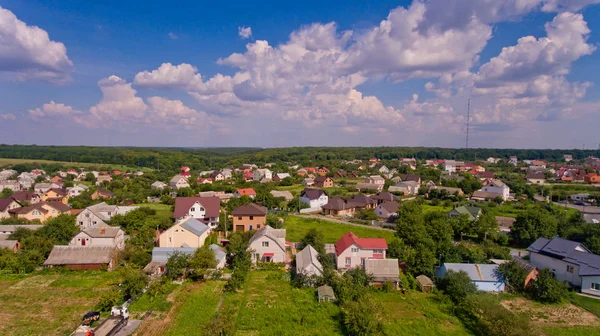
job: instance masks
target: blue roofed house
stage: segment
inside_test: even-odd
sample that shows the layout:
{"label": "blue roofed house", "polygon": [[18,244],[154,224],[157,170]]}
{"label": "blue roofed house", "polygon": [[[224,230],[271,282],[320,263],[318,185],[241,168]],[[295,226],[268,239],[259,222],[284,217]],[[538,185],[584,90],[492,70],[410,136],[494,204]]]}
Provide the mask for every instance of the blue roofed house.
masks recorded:
{"label": "blue roofed house", "polygon": [[175,254],[178,253],[190,256],[194,254],[197,248],[185,247],[154,247],[152,251],[152,258],[150,262],[145,266],[144,271],[145,272],[152,277],[159,277],[163,275],[166,270],[166,265],[170,257]]}
{"label": "blue roofed house", "polygon": [[192,217],[188,217],[181,220],[165,231],[160,234],[158,241],[160,247],[188,247],[197,248],[202,247],[209,233],[209,226]]}
{"label": "blue roofed house", "polygon": [[539,238],[526,249],[530,252],[530,263],[539,269],[548,268],[554,275],[556,279],[564,282],[574,287],[581,288],[581,292],[591,295],[600,297],[600,255],[592,254],[583,244],[576,242],[559,238],[549,239],[543,238]]}
{"label": "blue roofed house", "polygon": [[503,292],[506,284],[498,272],[498,264],[477,264],[455,263],[444,263],[436,272],[436,276],[444,277],[448,271],[458,272],[463,271],[467,273],[472,282],[476,285],[477,289],[486,292]]}

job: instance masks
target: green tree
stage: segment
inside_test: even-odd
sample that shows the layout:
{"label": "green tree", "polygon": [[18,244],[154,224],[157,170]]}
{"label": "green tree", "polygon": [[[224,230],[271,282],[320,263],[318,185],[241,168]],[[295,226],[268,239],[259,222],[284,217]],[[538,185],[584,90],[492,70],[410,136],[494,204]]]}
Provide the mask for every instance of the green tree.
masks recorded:
{"label": "green tree", "polygon": [[485,212],[479,216],[479,217],[475,222],[475,232],[480,239],[484,240],[489,238],[495,241],[498,237],[499,233],[498,225],[495,217],[493,213],[489,212]]}
{"label": "green tree", "polygon": [[142,294],[143,289],[148,285],[149,280],[147,275],[140,269],[128,268],[121,269],[122,275],[121,289],[126,300],[131,298],[135,298]]}
{"label": "green tree", "polygon": [[354,336],[364,336],[383,335],[383,327],[381,322],[378,317],[378,312],[381,311],[381,307],[368,297],[363,297],[356,301],[345,302],[341,307],[344,324],[349,335]]}
{"label": "green tree", "polygon": [[0,193],[0,198],[7,198],[13,195],[13,190],[8,188],[4,188]]}
{"label": "green tree", "polygon": [[376,214],[374,213],[373,209],[365,209],[367,208],[360,210],[358,214],[355,215],[356,218],[364,220],[377,220],[378,218]]}
{"label": "green tree", "polygon": [[540,270],[535,280],[533,280],[528,288],[531,298],[537,301],[545,303],[558,303],[565,299],[568,295],[568,289],[566,285],[555,279],[552,273],[549,269],[545,268]]}
{"label": "green tree", "polygon": [[71,215],[66,215],[65,214],[52,218],[46,222],[43,227],[36,231],[36,235],[42,237],[53,240],[55,244],[60,245],[65,245],[69,243],[71,239],[79,230],[75,223],[75,216]]}
{"label": "green tree", "polygon": [[214,252],[206,245],[198,249],[197,249],[189,261],[189,266],[195,279],[204,279],[204,278],[210,269],[214,269],[217,265]]}
{"label": "green tree", "polygon": [[477,287],[473,283],[466,272],[462,271],[457,272],[449,270],[444,277],[438,278],[436,283],[437,287],[443,291],[454,303],[459,303],[467,297],[467,295],[475,293],[477,291]]}
{"label": "green tree", "polygon": [[554,237],[557,233],[557,222],[556,217],[546,210],[539,207],[536,207],[517,216],[516,220],[511,229],[511,236],[517,243],[528,245],[532,243],[540,237]]}
{"label": "green tree", "polygon": [[523,293],[525,289],[525,282],[527,275],[524,269],[519,266],[516,261],[512,260],[512,261],[499,265],[498,271],[502,276],[505,282],[508,289],[512,292]]}
{"label": "green tree", "polygon": [[315,228],[311,228],[302,239],[301,242],[305,246],[311,245],[319,254],[325,253],[325,246],[324,237],[323,233]]}
{"label": "green tree", "polygon": [[169,257],[165,266],[165,276],[170,279],[174,280],[185,276],[190,262],[190,257],[187,255],[179,252],[175,252]]}

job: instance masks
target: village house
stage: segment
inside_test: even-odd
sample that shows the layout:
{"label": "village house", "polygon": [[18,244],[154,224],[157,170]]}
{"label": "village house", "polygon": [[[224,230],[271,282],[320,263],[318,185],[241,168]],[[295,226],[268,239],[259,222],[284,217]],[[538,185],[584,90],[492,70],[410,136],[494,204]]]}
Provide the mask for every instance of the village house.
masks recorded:
{"label": "village house", "polygon": [[185,255],[190,257],[194,254],[197,249],[190,247],[154,247],[152,251],[152,255],[151,260],[144,268],[144,272],[154,279],[160,277],[165,273],[166,269],[166,265],[170,257],[175,254],[180,254]]}
{"label": "village house", "polygon": [[387,174],[391,171],[390,170],[387,166],[383,165],[378,169],[379,174],[380,173],[383,174]]}
{"label": "village house", "polygon": [[157,181],[151,184],[151,189],[154,190],[162,190],[166,188],[167,186],[167,184],[166,183],[159,181]]}
{"label": "village house", "polygon": [[28,203],[26,204],[34,204],[40,202],[40,197],[38,193],[27,191],[16,191],[18,192],[13,192],[13,194],[9,197],[22,204]]}
{"label": "village house", "polygon": [[205,241],[209,234],[209,227],[205,224],[191,217],[179,221],[174,225],[159,235],[158,242],[159,247],[186,247],[199,248],[203,246]]}
{"label": "village house", "polygon": [[473,200],[481,201],[494,199],[499,198],[504,201],[508,200],[510,191],[509,187],[501,181],[497,179],[494,179],[486,181],[481,189],[474,192],[471,198]]}
{"label": "village house", "polygon": [[225,180],[228,180],[232,178],[232,173],[233,173],[232,169],[228,168],[224,168],[220,171],[223,176]]}
{"label": "village house", "polygon": [[495,174],[492,172],[486,171],[482,171],[484,172],[478,172],[473,175],[478,178],[479,178],[480,181],[484,181],[489,179],[493,179],[495,178]]}
{"label": "village house", "polygon": [[18,202],[11,198],[0,198],[0,219],[11,217],[9,211],[18,208],[22,207],[22,205]]}
{"label": "village house", "polygon": [[63,266],[70,269],[93,270],[100,270],[104,269],[111,271],[116,263],[117,253],[116,247],[104,246],[69,246],[55,245],[46,261],[44,262],[44,266],[52,267],[53,266]]}
{"label": "village house", "polygon": [[543,184],[546,182],[545,175],[543,171],[531,171],[527,174],[526,178],[528,184]]}
{"label": "village house", "polygon": [[399,279],[400,271],[399,266],[398,259],[365,259],[363,265],[365,273],[369,274],[372,278],[370,282],[371,285],[377,287],[382,287],[388,282],[392,283],[393,289],[397,290],[399,287],[400,277]]}
{"label": "village house", "polygon": [[302,203],[307,204],[311,208],[319,208],[323,206],[328,203],[328,197],[324,191],[317,189],[313,189],[305,188],[300,195],[299,200]]}
{"label": "village house", "polygon": [[401,182],[395,185],[396,186],[391,186],[388,188],[388,192],[402,192],[404,196],[405,195],[417,195],[419,192],[420,185],[418,182],[412,181],[404,181],[406,182]]}
{"label": "village house", "polygon": [[355,196],[354,194],[350,200],[354,203],[360,208],[368,209],[372,209],[376,208],[377,204],[377,201],[363,194],[356,194]]}
{"label": "village house", "polygon": [[115,215],[124,215],[131,211],[135,210],[139,208],[138,206],[125,206],[109,205],[103,202],[90,206],[86,208],[79,213],[76,218],[76,223],[80,228],[80,230],[84,230],[92,226],[108,221]]}
{"label": "village house", "polygon": [[582,293],[598,297],[600,297],[600,256],[593,253],[580,243],[560,238],[549,239],[543,238],[539,238],[526,249],[530,252],[530,264],[540,269],[548,268],[557,280],[565,282],[574,287],[580,288]]}
{"label": "village house", "polygon": [[306,187],[313,187],[315,185],[314,180],[313,178],[305,178],[302,182],[301,184]]}
{"label": "village house", "polygon": [[17,191],[21,190],[21,186],[17,180],[0,180],[0,191],[4,190],[5,189],[9,189],[13,191]]}
{"label": "village house", "polygon": [[327,285],[323,285],[323,286],[318,287],[317,292],[318,302],[333,302],[336,300],[334,291],[332,287]]}
{"label": "village house", "polygon": [[110,192],[101,188],[99,188],[91,194],[91,198],[92,200],[105,199],[109,199],[114,197],[116,195],[112,192]]}
{"label": "village house", "polygon": [[20,186],[20,189],[23,190],[28,190],[33,187],[33,186],[35,183],[35,178],[29,176],[25,176],[23,177],[19,177],[17,180]]}
{"label": "village house", "polygon": [[19,173],[15,170],[11,169],[5,169],[1,171],[0,172],[0,180],[5,180],[9,179],[14,176],[18,174]]}
{"label": "village house", "polygon": [[80,195],[89,189],[89,187],[83,184],[78,184],[71,187],[70,187],[66,189],[68,193],[69,197],[76,197]]}
{"label": "village house", "polygon": [[18,251],[21,247],[21,245],[19,241],[17,240],[10,240],[6,239],[4,240],[0,239],[0,249],[8,249],[12,251],[14,253],[18,252]]}
{"label": "village house", "polygon": [[377,207],[375,211],[375,214],[380,218],[386,219],[398,217],[399,203],[395,201],[388,201],[386,202],[380,203]]}
{"label": "village house", "polygon": [[402,181],[407,182],[415,182],[419,184],[421,184],[422,180],[420,176],[415,174],[405,174],[401,176]]}
{"label": "village house", "polygon": [[512,226],[516,220],[516,218],[511,217],[499,216],[495,216],[496,221],[498,225],[499,231],[506,234],[510,233]]}
{"label": "village house", "polygon": [[286,229],[275,229],[267,225],[261,229],[257,230],[255,234],[250,239],[248,245],[248,251],[252,251],[252,263],[263,262],[273,262],[282,263],[286,262],[286,240],[285,242],[286,233]]}
{"label": "village house", "polygon": [[197,184],[212,184],[213,182],[213,178],[199,178],[196,180]]}
{"label": "village house", "polygon": [[326,188],[333,187],[334,183],[332,179],[328,177],[324,176],[316,176],[314,180],[314,186],[318,188]]}
{"label": "village house", "polygon": [[347,270],[353,268],[362,266],[365,259],[385,259],[386,256],[387,244],[386,240],[382,238],[359,238],[351,232],[348,232],[335,243],[335,248],[337,268],[341,270]]}
{"label": "village house", "polygon": [[301,274],[307,276],[321,276],[323,271],[323,267],[318,259],[318,253],[311,245],[307,245],[302,251],[296,254],[296,274]]}
{"label": "village house", "polygon": [[584,177],[584,182],[590,184],[600,184],[600,175],[594,172],[592,173],[586,174]]}
{"label": "village house", "polygon": [[473,206],[459,206],[448,212],[447,215],[449,217],[458,217],[464,215],[466,215],[469,220],[470,221],[474,221],[479,218],[479,217],[482,213],[482,212],[481,208]]}
{"label": "village house", "polygon": [[225,176],[219,171],[214,171],[211,175],[212,182],[213,181],[223,181],[225,180]]}
{"label": "village house", "polygon": [[49,183],[36,183],[34,187],[34,192],[35,192],[40,195],[42,195],[46,192],[51,189],[51,184]]}
{"label": "village house", "polygon": [[487,292],[503,292],[506,284],[499,274],[497,264],[476,264],[454,263],[444,263],[436,272],[436,276],[443,277],[447,274],[448,271],[458,272],[463,271],[468,275],[472,282],[477,288],[479,290]]}
{"label": "village house", "polygon": [[256,191],[252,188],[239,188],[233,193],[234,197],[248,196],[249,197],[253,200],[256,196]]}
{"label": "village house", "polygon": [[274,190],[269,193],[275,198],[282,198],[289,202],[290,201],[294,198],[290,191],[280,191]]}
{"label": "village house", "polygon": [[37,220],[41,223],[43,223],[52,218],[57,217],[62,214],[67,214],[70,210],[69,206],[60,202],[41,202],[25,207],[16,208],[9,210],[9,214],[15,217],[30,220],[30,221]]}
{"label": "village house", "polygon": [[103,222],[99,224],[81,231],[72,238],[69,245],[74,246],[108,246],[115,247],[121,250],[125,247],[125,233],[119,226],[110,226]]}
{"label": "village house", "polygon": [[264,179],[271,180],[272,178],[272,173],[269,169],[263,168],[265,169],[256,169],[253,174],[253,180],[256,181],[260,181]]}
{"label": "village house", "polygon": [[208,225],[212,229],[216,228],[219,222],[220,210],[220,198],[215,196],[211,197],[178,197],[175,199],[174,212],[174,218],[179,221],[187,217],[190,217],[198,220]]}
{"label": "village house", "polygon": [[351,200],[345,200],[341,198],[337,197],[332,197],[334,198],[329,198],[328,203],[322,206],[323,214],[329,216],[353,216],[359,207],[357,203],[356,203]]}
{"label": "village house", "polygon": [[112,182],[112,177],[109,175],[100,175],[96,177],[96,181],[95,185],[99,186],[103,184],[104,183],[108,183]]}
{"label": "village house", "polygon": [[254,203],[250,203],[245,205],[240,206],[235,209],[232,214],[233,218],[233,231],[235,232],[239,231],[244,232],[258,230],[265,227],[266,221],[267,210],[265,207],[258,205]]}
{"label": "village house", "polygon": [[272,180],[274,182],[280,182],[284,179],[288,177],[291,177],[290,174],[286,173],[276,173],[278,174],[274,174]]}
{"label": "village house", "polygon": [[399,197],[396,196],[389,192],[383,191],[371,196],[370,197],[370,198],[376,201],[378,205],[382,203],[391,201],[395,202],[399,200]]}
{"label": "village house", "polygon": [[169,185],[170,188],[173,189],[189,188],[190,186],[186,178],[180,175],[176,175],[170,180]]}

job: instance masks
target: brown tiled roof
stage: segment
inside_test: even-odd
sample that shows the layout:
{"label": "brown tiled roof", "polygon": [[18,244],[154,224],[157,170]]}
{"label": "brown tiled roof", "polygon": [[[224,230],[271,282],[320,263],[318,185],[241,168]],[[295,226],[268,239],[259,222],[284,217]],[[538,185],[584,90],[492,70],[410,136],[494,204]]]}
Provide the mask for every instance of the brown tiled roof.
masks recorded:
{"label": "brown tiled roof", "polygon": [[302,191],[301,196],[302,196],[308,197],[307,198],[312,200],[317,199],[322,195],[325,194],[324,191],[318,189],[314,189],[306,188]]}
{"label": "brown tiled roof", "polygon": [[220,213],[220,201],[219,197],[213,197],[177,197],[175,200],[174,218],[178,218],[186,216],[191,206],[197,202],[201,204],[206,210],[206,217],[218,217]]}
{"label": "brown tiled roof", "polygon": [[264,207],[254,203],[250,203],[245,205],[240,206],[235,209],[234,208],[233,215],[236,216],[250,216],[248,215],[257,216],[266,216],[268,210]]}
{"label": "brown tiled roof", "polygon": [[62,196],[68,195],[67,194],[66,190],[57,188],[51,188],[45,193],[49,193],[50,191],[54,191],[57,195]]}
{"label": "brown tiled roof", "polygon": [[41,206],[47,202],[41,202],[27,207],[16,208],[8,211],[10,212],[8,213],[17,214],[25,214],[37,209],[39,211],[43,213],[47,213],[48,211]]}
{"label": "brown tiled roof", "polygon": [[376,200],[373,199],[365,195],[361,194],[356,194],[358,195],[355,195],[350,199],[356,203],[360,204],[360,206],[365,206],[369,204],[373,204],[377,203]]}
{"label": "brown tiled roof", "polygon": [[402,181],[412,181],[419,182],[420,180],[420,176],[415,174],[404,174],[406,175],[402,175]]}
{"label": "brown tiled roof", "polygon": [[334,197],[330,199],[329,199],[328,203],[322,206],[323,209],[336,210],[346,210],[352,208],[359,207],[359,204],[355,202],[349,201],[344,200],[338,197]]}
{"label": "brown tiled roof", "polygon": [[391,213],[395,213],[398,212],[399,207],[399,203],[394,201],[388,201],[390,202],[385,202],[380,205],[383,208],[387,211]]}
{"label": "brown tiled roof", "polygon": [[393,201],[398,200],[398,197],[389,192],[383,191],[384,192],[380,192],[375,195],[371,196],[372,199],[387,201]]}
{"label": "brown tiled roof", "polygon": [[41,202],[34,205],[41,205],[45,204],[52,207],[57,210],[64,213],[64,212],[68,212],[72,209],[69,206],[61,202]]}
{"label": "brown tiled roof", "polygon": [[323,182],[327,181],[328,177],[324,176],[318,176],[316,177],[315,177],[314,181],[315,183],[319,182]]}
{"label": "brown tiled roof", "polygon": [[112,192],[105,190],[101,188],[98,188],[97,192],[101,194],[106,196],[113,197],[115,194]]}
{"label": "brown tiled roof", "polygon": [[0,211],[5,211],[10,204],[14,201],[12,198],[0,198]]}
{"label": "brown tiled roof", "polygon": [[17,201],[30,201],[35,198],[39,198],[39,195],[35,194],[37,193],[26,191],[15,191],[11,196],[11,198]]}

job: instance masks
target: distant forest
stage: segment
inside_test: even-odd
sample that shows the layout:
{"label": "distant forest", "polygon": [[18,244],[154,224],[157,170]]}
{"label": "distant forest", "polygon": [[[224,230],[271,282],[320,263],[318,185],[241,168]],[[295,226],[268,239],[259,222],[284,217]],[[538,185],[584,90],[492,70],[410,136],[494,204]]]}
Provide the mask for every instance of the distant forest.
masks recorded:
{"label": "distant forest", "polygon": [[571,154],[575,160],[583,159],[589,156],[600,156],[600,150],[584,150],[516,149],[468,149],[412,147],[299,147],[262,149],[258,148],[166,148],[62,146],[11,145],[1,144],[0,149],[0,158],[31,159],[106,164],[116,164],[134,167],[145,167],[163,170],[175,170],[184,165],[194,169],[220,168],[229,165],[237,166],[243,163],[292,162],[305,166],[316,165],[339,164],[339,160],[366,159],[374,157],[384,161],[399,158],[434,159],[451,159],[471,161],[484,160],[490,157],[508,158],[514,154],[520,159],[542,159],[552,161],[561,161],[564,154]]}

